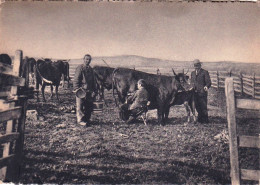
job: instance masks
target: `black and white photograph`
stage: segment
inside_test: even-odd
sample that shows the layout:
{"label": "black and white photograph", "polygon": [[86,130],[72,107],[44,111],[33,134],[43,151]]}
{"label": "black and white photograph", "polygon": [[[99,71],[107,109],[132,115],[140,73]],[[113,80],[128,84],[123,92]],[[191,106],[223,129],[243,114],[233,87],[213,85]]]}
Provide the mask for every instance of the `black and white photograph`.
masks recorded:
{"label": "black and white photograph", "polygon": [[56,1],[52,0],[22,0],[12,1],[1,0],[0,7],[0,183],[41,184],[233,184],[259,184],[260,180],[260,19],[260,0],[233,1],[229,0],[196,1],[182,0],[98,0],[91,1],[75,0]]}

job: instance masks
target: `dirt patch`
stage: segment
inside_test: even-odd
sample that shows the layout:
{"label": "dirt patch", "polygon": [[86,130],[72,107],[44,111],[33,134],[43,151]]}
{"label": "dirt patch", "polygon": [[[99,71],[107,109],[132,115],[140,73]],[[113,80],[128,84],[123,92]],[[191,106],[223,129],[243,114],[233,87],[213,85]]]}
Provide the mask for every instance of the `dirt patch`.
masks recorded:
{"label": "dirt patch", "polygon": [[[93,114],[92,119],[92,123],[87,127],[81,127],[75,124],[76,122],[75,113],[66,110],[72,110],[76,100],[70,90],[64,90],[60,89],[61,104],[58,104],[55,99],[46,103],[41,102],[37,103],[34,99],[29,101],[29,109],[37,110],[39,120],[27,120],[26,124],[25,145],[23,173],[20,183],[55,183],[62,184],[66,183],[73,184],[91,183],[95,184],[114,183],[125,183],[129,184],[152,183],[162,184],[167,183],[186,183],[225,184],[230,183],[230,169],[228,144],[213,137],[227,129],[227,125],[225,115],[221,114],[220,108],[210,105],[209,108],[210,124],[206,125],[196,124],[185,124],[186,121],[184,107],[180,106],[171,108],[170,119],[164,127],[157,124],[156,115],[156,111],[150,111],[148,117],[148,125],[145,126],[141,121],[128,125],[118,119],[118,110],[116,109],[110,92],[106,92],[106,97],[108,106],[104,109],[103,113]],[[251,154],[257,154],[253,150]]]}

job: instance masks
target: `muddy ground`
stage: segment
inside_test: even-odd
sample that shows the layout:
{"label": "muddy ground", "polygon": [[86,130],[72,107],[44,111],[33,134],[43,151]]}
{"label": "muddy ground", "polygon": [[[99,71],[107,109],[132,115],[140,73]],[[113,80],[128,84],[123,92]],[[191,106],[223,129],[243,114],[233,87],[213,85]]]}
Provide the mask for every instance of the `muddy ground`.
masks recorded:
{"label": "muddy ground", "polygon": [[[182,183],[193,184],[199,183],[208,184],[230,184],[230,171],[229,150],[227,142],[227,123],[223,107],[217,107],[212,91],[209,96],[209,108],[210,124],[185,124],[186,121],[184,107],[180,106],[171,108],[170,119],[164,127],[157,124],[156,115],[155,111],[150,111],[148,115],[148,125],[144,125],[142,121],[128,125],[119,120],[118,113],[114,103],[110,92],[106,92],[107,105],[102,113],[93,114],[91,126],[85,127],[76,125],[76,120],[75,113],[71,110],[75,104],[75,98],[70,89],[65,89],[60,88],[60,96],[63,101],[59,105],[56,100],[50,100],[46,103],[42,102],[36,102],[36,99],[29,100],[29,109],[37,110],[38,114],[38,120],[33,120],[33,117],[27,117],[26,126],[23,173],[20,183],[55,183],[62,184],[66,183],[79,184],[85,183],[98,184],[110,183],[139,184],[147,183],[166,184],[178,184]],[[246,160],[242,161],[244,166],[254,169],[259,167],[259,158],[256,150],[244,150],[239,152],[244,156],[254,160],[251,164]],[[260,130],[254,123],[247,131],[251,131]],[[259,123],[257,120],[251,120],[255,123]],[[248,119],[246,122],[242,120],[243,124],[248,123]]]}

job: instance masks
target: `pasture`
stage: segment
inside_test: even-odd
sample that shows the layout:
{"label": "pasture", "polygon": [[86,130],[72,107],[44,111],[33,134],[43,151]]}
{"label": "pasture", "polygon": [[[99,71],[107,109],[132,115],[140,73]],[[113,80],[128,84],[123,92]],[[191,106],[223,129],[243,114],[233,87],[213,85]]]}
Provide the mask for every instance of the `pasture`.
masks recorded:
{"label": "pasture", "polygon": [[[216,90],[211,88],[209,94],[209,114],[210,124],[186,124],[184,106],[178,106],[171,108],[169,120],[165,126],[158,125],[155,111],[148,111],[148,124],[144,125],[142,121],[127,125],[123,121],[119,120],[118,111],[114,104],[111,92],[105,92],[107,104],[102,113],[93,114],[91,126],[83,127],[76,125],[76,116],[73,110],[75,99],[71,89],[60,89],[61,105],[57,103],[55,99],[37,103],[35,98],[30,100],[28,109],[38,110],[38,120],[34,120],[28,116],[26,122],[24,161],[21,183],[37,183],[80,184],[85,183],[98,184],[111,183],[138,184],[149,183],[164,184],[181,183],[194,184],[198,183],[209,184],[230,184],[230,171],[229,150],[226,137],[227,125],[225,107],[218,107],[218,98]],[[259,168],[259,160],[258,151],[252,149],[239,152],[246,158],[242,161],[242,165],[252,168]],[[244,127],[240,131],[252,134],[259,130],[259,121],[239,118],[239,124]],[[246,159],[253,159],[252,164]],[[47,100],[50,93],[46,92]]]}

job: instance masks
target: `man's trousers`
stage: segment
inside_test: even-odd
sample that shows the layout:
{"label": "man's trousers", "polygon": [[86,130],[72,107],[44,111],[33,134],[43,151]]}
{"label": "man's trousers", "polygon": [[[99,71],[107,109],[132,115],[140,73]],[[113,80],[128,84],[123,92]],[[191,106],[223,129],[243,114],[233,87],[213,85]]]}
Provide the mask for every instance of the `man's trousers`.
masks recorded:
{"label": "man's trousers", "polygon": [[209,122],[208,118],[207,101],[207,94],[195,93],[195,107],[198,113],[198,122],[204,123],[208,123]]}
{"label": "man's trousers", "polygon": [[89,122],[90,120],[91,114],[93,110],[93,102],[92,98],[81,98],[83,99],[76,97],[76,111],[77,123],[82,122],[82,121],[85,122]]}

